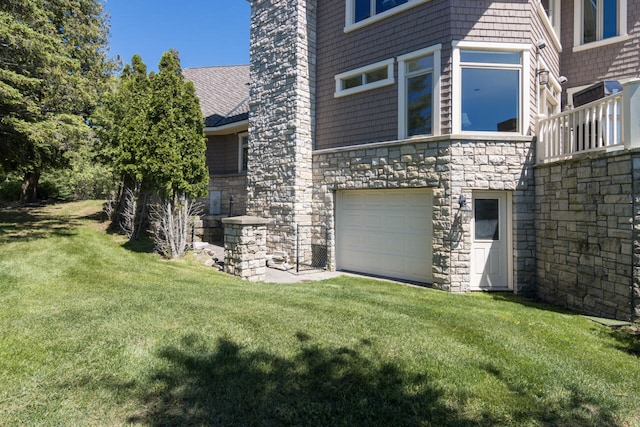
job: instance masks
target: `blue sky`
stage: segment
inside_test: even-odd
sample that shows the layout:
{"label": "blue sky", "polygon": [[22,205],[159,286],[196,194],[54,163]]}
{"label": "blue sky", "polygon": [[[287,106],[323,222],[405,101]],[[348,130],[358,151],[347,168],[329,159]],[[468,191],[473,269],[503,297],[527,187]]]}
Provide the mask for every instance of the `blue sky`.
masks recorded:
{"label": "blue sky", "polygon": [[124,63],[130,63],[131,57],[136,53],[140,55],[150,71],[157,70],[157,65],[163,53],[171,48],[179,50],[182,68],[187,68],[216,65],[230,65],[247,64],[249,60],[249,29],[250,5],[247,0],[106,0],[105,9],[110,15],[110,47],[109,56],[114,57],[119,54]]}

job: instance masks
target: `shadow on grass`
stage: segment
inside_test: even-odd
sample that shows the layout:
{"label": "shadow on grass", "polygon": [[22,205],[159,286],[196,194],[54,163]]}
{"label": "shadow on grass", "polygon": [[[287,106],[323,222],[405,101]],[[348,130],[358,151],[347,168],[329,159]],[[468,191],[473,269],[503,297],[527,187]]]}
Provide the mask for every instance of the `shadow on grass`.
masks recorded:
{"label": "shadow on grass", "polygon": [[492,292],[491,295],[494,300],[508,302],[522,305],[526,307],[557,313],[568,315],[578,315],[578,314],[567,309],[542,302],[536,299],[513,294],[510,292]]}
{"label": "shadow on grass", "polygon": [[640,358],[640,324],[635,324],[631,326],[613,328],[610,330],[610,334],[619,344],[615,347],[624,352],[637,357]]}
{"label": "shadow on grass", "polygon": [[132,252],[141,253],[153,253],[155,249],[155,245],[151,237],[147,235],[145,235],[137,239],[129,240],[122,245],[122,247]]}
{"label": "shadow on grass", "polygon": [[[583,390],[579,384],[567,384],[562,391],[551,398],[544,396],[544,403],[538,405],[532,410],[526,410],[516,407],[511,407],[509,418],[514,421],[511,425],[575,426],[607,426],[611,427],[620,426],[617,421],[615,404],[606,405],[590,396]],[[505,374],[497,367],[491,364],[486,364],[482,368],[501,382],[515,395],[531,401],[539,400],[541,396],[534,392],[527,383]]]}
{"label": "shadow on grass", "polygon": [[613,410],[589,399],[579,389],[570,389],[564,397],[537,396],[506,378],[496,367],[488,366],[484,369],[507,386],[519,401],[531,402],[542,398],[546,404],[500,407],[497,415],[488,409],[467,410],[463,390],[458,395],[449,396],[427,375],[407,372],[393,364],[380,362],[364,355],[371,343],[365,339],[353,347],[325,347],[315,344],[313,338],[304,332],[297,332],[299,348],[294,357],[285,358],[262,351],[252,351],[226,338],[220,339],[213,350],[199,335],[186,336],[180,345],[159,350],[159,355],[170,366],[157,371],[144,390],[155,390],[141,397],[145,412],[129,417],[128,422],[149,425],[212,425],[216,426],[249,425],[272,426],[292,425],[359,426],[416,426],[571,425],[616,425]]}
{"label": "shadow on grass", "polygon": [[0,243],[6,243],[18,241],[27,241],[57,236],[67,237],[76,235],[75,228],[79,226],[80,222],[67,216],[57,216],[40,212],[38,208],[30,207],[13,207],[0,209]]}
{"label": "shadow on grass", "polygon": [[[311,337],[304,333],[297,333],[300,348],[294,358],[284,358],[261,351],[251,351],[225,338],[219,340],[214,351],[210,351],[205,343],[197,336],[186,337],[179,348],[164,348],[159,355],[170,363],[172,369],[158,372],[153,379],[153,388],[160,391],[143,397],[147,413],[129,418],[129,422],[153,425],[345,425],[389,426],[417,425],[428,419],[435,425],[475,425],[457,414],[449,411],[442,403],[442,393],[431,385],[428,377],[403,373],[396,366],[378,363],[365,357],[356,349],[345,347],[331,348],[314,345]],[[360,345],[368,346],[365,339]]]}

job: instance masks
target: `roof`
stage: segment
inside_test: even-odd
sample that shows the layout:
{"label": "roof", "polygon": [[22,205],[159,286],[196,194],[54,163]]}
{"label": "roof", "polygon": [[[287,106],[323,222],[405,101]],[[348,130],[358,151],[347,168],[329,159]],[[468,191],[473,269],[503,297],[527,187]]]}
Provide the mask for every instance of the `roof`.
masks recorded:
{"label": "roof", "polygon": [[216,127],[248,119],[249,105],[249,65],[234,65],[232,66],[214,66],[183,69],[183,73],[186,79],[193,82],[197,95],[200,100],[200,106],[204,117],[206,127]]}

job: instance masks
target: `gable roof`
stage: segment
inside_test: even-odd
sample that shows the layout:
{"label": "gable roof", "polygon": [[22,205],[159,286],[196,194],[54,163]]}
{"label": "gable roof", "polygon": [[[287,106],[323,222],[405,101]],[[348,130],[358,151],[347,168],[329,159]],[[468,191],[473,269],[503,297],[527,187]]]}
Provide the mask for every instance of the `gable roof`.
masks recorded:
{"label": "gable roof", "polygon": [[234,66],[214,66],[183,69],[183,73],[186,79],[193,82],[197,95],[200,100],[200,106],[204,117],[206,127],[216,127],[248,119],[249,105],[249,65],[236,65]]}

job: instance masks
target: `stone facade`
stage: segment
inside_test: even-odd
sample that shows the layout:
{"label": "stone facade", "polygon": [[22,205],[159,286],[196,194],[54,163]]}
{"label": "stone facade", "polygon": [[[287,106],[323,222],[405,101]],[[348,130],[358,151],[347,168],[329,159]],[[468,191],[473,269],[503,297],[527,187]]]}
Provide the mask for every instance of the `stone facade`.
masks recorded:
{"label": "stone facade", "polygon": [[[212,175],[207,186],[207,191],[209,195],[213,192],[219,192],[220,196],[220,200],[219,213],[212,212],[211,202],[210,198],[202,198],[197,201],[202,204],[204,213],[200,217],[195,223],[194,240],[211,243],[223,241],[224,229],[221,220],[226,217],[231,216],[240,216],[246,214],[246,197],[247,193],[246,184],[246,176],[243,172],[242,174],[222,175]],[[230,201],[233,195],[233,209],[231,209]]]}
{"label": "stone facade", "polygon": [[305,0],[256,0],[252,2],[250,55],[252,59],[251,70],[251,92],[249,124],[248,203],[247,210],[248,214],[275,220],[269,236],[268,247],[272,250],[284,251],[290,257],[294,256],[296,244],[296,224],[311,224],[312,180],[312,144],[314,120],[315,66],[315,1]]}
{"label": "stone facade", "polygon": [[640,151],[622,151],[607,154],[601,153],[587,154],[576,159],[538,166],[536,170],[537,228],[537,258],[538,296],[544,301],[595,316],[629,319],[640,314],[640,242],[638,238],[640,230]]}
{"label": "stone facade", "polygon": [[[335,191],[356,189],[431,188],[433,196],[433,274],[435,287],[454,292],[468,291],[470,280],[470,226],[458,222],[458,197],[462,194],[470,198],[474,190],[509,191],[513,205],[512,238],[514,259],[514,289],[517,293],[531,295],[535,292],[534,180],[533,175],[534,156],[531,147],[531,137],[518,140],[490,141],[461,140],[448,137],[433,137],[397,144],[377,144],[339,149],[318,151],[314,155],[314,222],[327,224],[330,231],[329,248],[335,248]],[[330,249],[329,268],[335,268],[335,253]]]}
{"label": "stone facade", "polygon": [[224,271],[228,273],[250,281],[264,281],[266,270],[266,243],[267,229],[266,225],[268,221],[262,218],[246,216],[227,218],[222,220],[225,232],[224,239]]}

